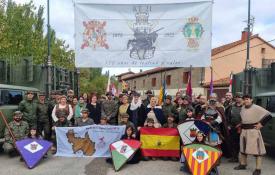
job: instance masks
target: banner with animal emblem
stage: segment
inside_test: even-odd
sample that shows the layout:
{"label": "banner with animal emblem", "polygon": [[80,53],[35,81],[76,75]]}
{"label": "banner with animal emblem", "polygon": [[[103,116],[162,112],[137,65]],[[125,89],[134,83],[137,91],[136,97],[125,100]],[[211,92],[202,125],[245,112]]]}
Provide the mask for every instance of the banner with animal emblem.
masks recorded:
{"label": "banner with animal emblem", "polygon": [[206,123],[201,120],[189,120],[184,122],[177,127],[182,140],[184,145],[192,143],[195,140],[197,132],[199,131],[203,132],[206,136],[208,136],[210,131],[210,126]]}
{"label": "banner with animal emblem", "polygon": [[109,147],[111,143],[118,141],[125,132],[125,126],[115,126],[107,125],[103,126],[99,125],[89,125],[91,126],[75,127],[56,127],[57,151],[56,156],[77,157],[89,156],[98,157],[109,157],[111,156]]}
{"label": "banner with animal emblem", "polygon": [[40,139],[24,139],[22,140],[16,141],[16,147],[18,151],[24,160],[28,168],[32,169],[33,168],[37,165],[44,155],[45,155],[52,145],[52,143],[48,141]]}
{"label": "banner with animal emblem", "polygon": [[146,0],[132,1],[118,0],[114,1],[108,0],[74,0],[75,4],[75,41],[76,63],[76,67],[175,67],[188,67],[191,65],[194,67],[206,67],[210,65],[211,52],[212,8],[213,0]]}
{"label": "banner with animal emblem", "polygon": [[207,175],[216,164],[221,157],[222,155],[222,151],[216,148],[212,147],[208,145],[200,144],[190,144],[183,147],[183,153],[187,162],[189,168],[192,174],[193,175]]}

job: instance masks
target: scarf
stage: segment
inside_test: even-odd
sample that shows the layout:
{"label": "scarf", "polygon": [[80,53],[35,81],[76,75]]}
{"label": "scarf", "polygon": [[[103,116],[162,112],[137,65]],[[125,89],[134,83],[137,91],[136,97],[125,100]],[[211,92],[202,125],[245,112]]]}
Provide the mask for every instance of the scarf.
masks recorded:
{"label": "scarf", "polygon": [[134,102],[134,98],[132,101],[130,106],[130,110],[133,111],[140,107],[142,103],[141,99],[139,98],[137,103]]}

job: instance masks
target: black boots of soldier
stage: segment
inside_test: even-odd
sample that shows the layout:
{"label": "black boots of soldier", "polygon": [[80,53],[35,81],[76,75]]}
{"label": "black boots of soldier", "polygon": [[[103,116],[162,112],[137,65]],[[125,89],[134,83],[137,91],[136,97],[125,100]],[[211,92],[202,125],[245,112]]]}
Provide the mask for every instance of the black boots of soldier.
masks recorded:
{"label": "black boots of soldier", "polygon": [[261,175],[261,170],[259,169],[255,169],[253,173],[253,175]]}
{"label": "black boots of soldier", "polygon": [[238,166],[233,169],[235,170],[245,170],[246,169],[246,165],[238,165]]}

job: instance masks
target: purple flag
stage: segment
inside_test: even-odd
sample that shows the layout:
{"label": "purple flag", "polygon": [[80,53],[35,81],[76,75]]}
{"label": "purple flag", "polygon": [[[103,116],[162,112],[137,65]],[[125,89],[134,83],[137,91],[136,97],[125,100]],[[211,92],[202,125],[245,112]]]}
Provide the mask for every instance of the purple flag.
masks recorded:
{"label": "purple flag", "polygon": [[37,164],[52,146],[52,143],[48,141],[40,139],[23,139],[25,140],[16,141],[16,145],[17,149],[20,153],[26,164],[29,169],[34,168]]}

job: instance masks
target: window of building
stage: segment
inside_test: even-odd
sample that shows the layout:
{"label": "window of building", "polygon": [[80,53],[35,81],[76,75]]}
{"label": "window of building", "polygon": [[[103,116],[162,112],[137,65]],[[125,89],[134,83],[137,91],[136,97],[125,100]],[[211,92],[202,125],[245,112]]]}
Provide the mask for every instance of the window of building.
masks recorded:
{"label": "window of building", "polygon": [[183,83],[186,84],[188,83],[188,78],[189,72],[183,72]]}
{"label": "window of building", "polygon": [[171,85],[171,75],[167,75],[166,78],[166,85],[169,86]]}
{"label": "window of building", "polygon": [[134,81],[134,87],[136,87],[136,81]]}
{"label": "window of building", "polygon": [[266,49],[265,48],[261,48],[261,53],[264,54],[265,54]]}
{"label": "window of building", "polygon": [[143,79],[143,88],[145,88],[145,79]]}
{"label": "window of building", "polygon": [[152,87],[155,87],[156,85],[156,78],[152,78],[152,84],[151,82]]}

